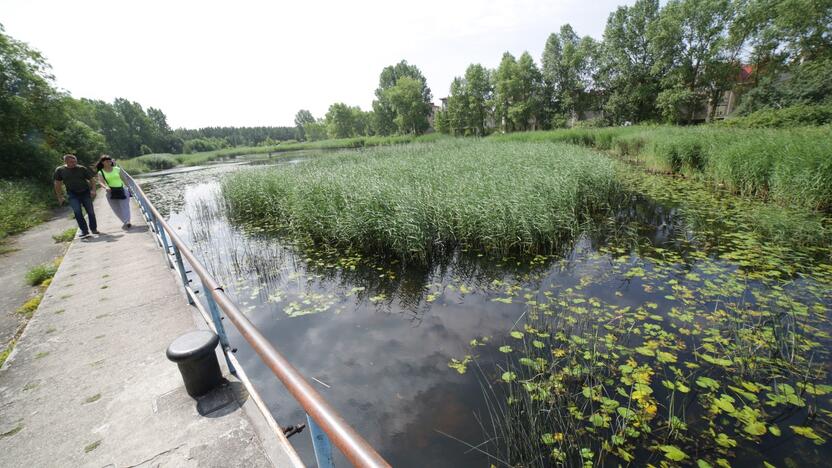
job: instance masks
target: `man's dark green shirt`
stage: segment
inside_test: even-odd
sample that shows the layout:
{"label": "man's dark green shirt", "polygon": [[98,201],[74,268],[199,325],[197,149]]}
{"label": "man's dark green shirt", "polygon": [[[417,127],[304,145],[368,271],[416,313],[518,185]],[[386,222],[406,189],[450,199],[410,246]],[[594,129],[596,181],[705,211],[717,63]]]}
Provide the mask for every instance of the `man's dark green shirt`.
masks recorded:
{"label": "man's dark green shirt", "polygon": [[88,180],[92,179],[94,175],[90,169],[82,165],[78,165],[71,169],[64,165],[57,168],[56,169],[53,177],[55,181],[62,181],[68,192],[80,193],[89,190],[90,186]]}

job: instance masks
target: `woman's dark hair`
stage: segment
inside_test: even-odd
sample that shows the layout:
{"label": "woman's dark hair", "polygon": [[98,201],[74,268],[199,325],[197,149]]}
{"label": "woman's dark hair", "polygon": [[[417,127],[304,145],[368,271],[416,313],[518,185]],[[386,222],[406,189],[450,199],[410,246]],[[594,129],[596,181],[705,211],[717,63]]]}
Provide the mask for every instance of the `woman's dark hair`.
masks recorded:
{"label": "woman's dark hair", "polygon": [[99,159],[95,166],[95,168],[96,172],[101,171],[103,168],[103,161],[105,160],[109,160],[114,162],[112,158],[108,155],[104,154]]}

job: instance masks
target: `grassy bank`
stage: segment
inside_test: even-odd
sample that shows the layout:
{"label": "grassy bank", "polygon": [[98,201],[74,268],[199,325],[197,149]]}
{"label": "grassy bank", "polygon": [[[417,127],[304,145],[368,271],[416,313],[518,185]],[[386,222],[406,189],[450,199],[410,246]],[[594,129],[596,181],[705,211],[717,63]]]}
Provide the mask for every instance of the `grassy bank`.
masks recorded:
{"label": "grassy bank", "polygon": [[701,178],[716,188],[724,187],[736,193],[799,208],[820,211],[832,211],[832,130],[831,126],[785,129],[751,129],[703,126],[699,127],[627,127],[588,129],[575,129],[495,135],[489,138],[495,141],[562,142],[582,145],[610,151],[618,155],[638,162],[653,170]]}
{"label": "grassy bank", "polygon": [[53,198],[51,188],[46,185],[24,180],[0,180],[0,241],[8,236],[25,230],[42,222],[47,214],[50,202]]}
{"label": "grassy bank", "polygon": [[118,161],[119,165],[132,174],[137,174],[173,168],[179,166],[195,166],[222,159],[231,159],[244,155],[269,154],[305,150],[323,150],[350,149],[421,142],[431,142],[443,139],[450,138],[437,133],[419,136],[407,135],[359,137],[340,139],[333,139],[309,142],[287,143],[278,145],[266,146],[237,147],[205,152],[177,155],[165,153],[151,154],[129,159],[122,159]]}
{"label": "grassy bank", "polygon": [[358,152],[327,155],[300,165],[234,173],[223,181],[223,193],[234,219],[272,231],[284,231],[326,243],[392,253],[401,257],[424,257],[460,244],[494,251],[517,249],[532,253],[554,245],[578,232],[592,213],[604,208],[619,191],[613,162],[594,152],[559,144],[506,143],[493,141],[449,140],[430,144],[375,148]]}

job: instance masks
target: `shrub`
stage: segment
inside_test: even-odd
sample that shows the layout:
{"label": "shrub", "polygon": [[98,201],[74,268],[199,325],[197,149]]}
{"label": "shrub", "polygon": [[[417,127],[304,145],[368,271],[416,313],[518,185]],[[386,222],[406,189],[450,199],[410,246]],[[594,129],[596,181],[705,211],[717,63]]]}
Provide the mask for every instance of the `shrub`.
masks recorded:
{"label": "shrub", "polygon": [[54,197],[51,187],[47,185],[25,180],[0,180],[0,240],[15,233],[21,232],[43,221],[46,215],[50,202]]}
{"label": "shrub", "polygon": [[785,127],[815,126],[832,124],[832,104],[825,105],[800,105],[779,109],[763,109],[744,116],[727,119],[721,122],[721,126],[732,127],[751,128],[774,127],[780,128]]}

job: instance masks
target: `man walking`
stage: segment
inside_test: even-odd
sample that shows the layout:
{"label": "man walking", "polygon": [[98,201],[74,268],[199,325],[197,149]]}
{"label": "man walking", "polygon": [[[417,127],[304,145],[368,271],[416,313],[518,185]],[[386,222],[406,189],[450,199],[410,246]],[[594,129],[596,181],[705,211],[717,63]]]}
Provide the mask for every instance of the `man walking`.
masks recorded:
{"label": "man walking", "polygon": [[[65,164],[55,169],[54,176],[54,189],[59,206],[63,203],[62,184],[66,189],[68,201],[73,210],[77,224],[81,230],[81,239],[90,237],[90,229],[93,234],[98,234],[92,200],[95,196],[96,192],[95,176],[89,168],[78,164],[76,156],[71,154],[66,154],[63,158]],[[89,216],[89,230],[81,209],[82,204]]]}

